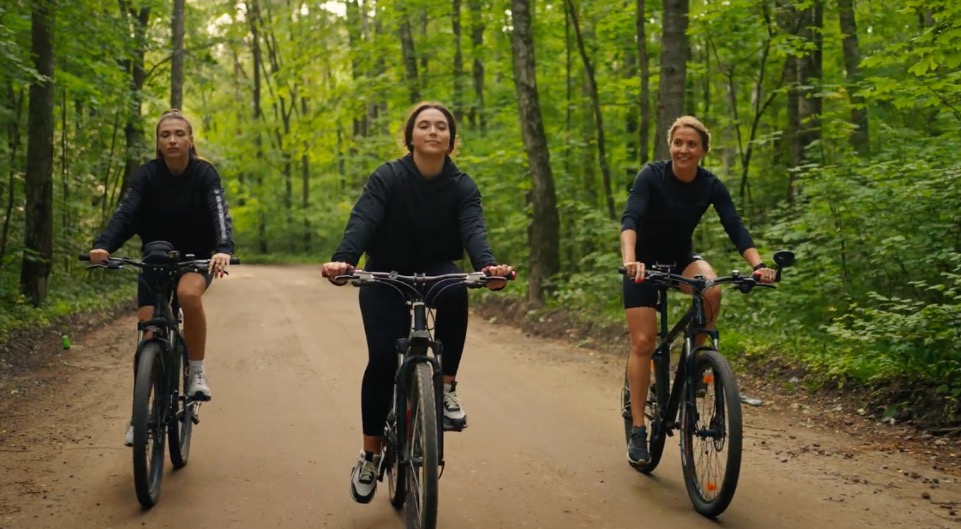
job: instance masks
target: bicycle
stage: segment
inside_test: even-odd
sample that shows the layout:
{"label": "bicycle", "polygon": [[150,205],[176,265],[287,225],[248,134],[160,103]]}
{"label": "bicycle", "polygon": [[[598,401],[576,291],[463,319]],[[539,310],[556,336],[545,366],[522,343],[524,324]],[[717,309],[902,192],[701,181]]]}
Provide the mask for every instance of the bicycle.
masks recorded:
{"label": "bicycle", "polygon": [[378,283],[388,285],[403,296],[411,313],[409,336],[396,340],[398,364],[395,376],[393,404],[385,425],[385,449],[378,482],[387,477],[391,503],[397,510],[406,506],[406,524],[408,528],[433,529],[437,522],[439,480],[445,465],[444,452],[442,343],[432,338],[428,322],[431,315],[429,300],[438,298],[446,288],[462,284],[470,288],[481,288],[491,280],[511,280],[515,277],[488,276],[482,272],[458,273],[430,276],[420,274],[402,275],[395,272],[374,272],[355,269],[349,274],[336,276],[334,280],[349,281],[358,287]]}
{"label": "bicycle", "polygon": [[[159,241],[146,245],[142,260],[110,257],[103,263],[87,267],[119,270],[129,266],[139,270],[139,281],[146,282],[153,296],[154,316],[149,320],[138,322],[138,344],[134,360],[135,374],[132,419],[134,438],[132,451],[135,489],[138,500],[144,508],[150,508],[158,502],[163,476],[165,444],[168,437],[170,444],[170,459],[174,468],[179,469],[187,465],[193,424],[199,424],[199,408],[202,402],[187,395],[188,356],[181,329],[182,317],[176,297],[177,280],[186,272],[206,272],[210,259],[195,259],[193,254],[180,255],[169,243]],[[80,261],[90,261],[90,254],[80,254]],[[239,259],[231,257],[230,264],[239,264]],[[153,334],[145,340],[148,331]]]}
{"label": "bicycle", "polygon": [[[691,278],[671,273],[671,265],[656,265],[645,271],[645,278],[658,288],[657,312],[660,323],[657,342],[651,362],[653,378],[645,404],[644,421],[648,434],[650,461],[633,466],[640,472],[649,474],[658,466],[666,439],[679,429],[682,466],[686,489],[696,511],[704,516],[713,518],[724,512],[733,499],[739,476],[742,447],[742,420],[739,393],[732,370],[718,349],[719,334],[716,329],[707,329],[703,295],[708,288],[728,284],[747,294],[756,286],[776,288],[773,284],[760,283],[753,275],[743,275],[735,270],[729,276],[707,279],[702,276]],[[691,307],[668,332],[667,292],[671,289],[680,290],[684,286],[690,287]],[[620,401],[626,439],[629,444],[633,422],[630,403],[630,389],[626,373]],[[775,282],[780,282],[781,270],[794,264],[794,253],[783,250],[775,253],[776,273]],[[670,380],[672,344],[683,335],[683,342],[674,372],[673,385]],[[702,346],[694,346],[697,335],[705,335],[711,339]],[[723,471],[719,454],[727,448]],[[622,266],[619,273],[626,273]]]}

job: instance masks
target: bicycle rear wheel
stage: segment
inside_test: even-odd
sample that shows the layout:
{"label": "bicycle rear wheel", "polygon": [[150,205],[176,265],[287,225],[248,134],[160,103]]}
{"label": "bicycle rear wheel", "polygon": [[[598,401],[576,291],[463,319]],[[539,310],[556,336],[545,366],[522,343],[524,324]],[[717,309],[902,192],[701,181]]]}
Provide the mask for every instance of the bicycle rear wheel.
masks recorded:
{"label": "bicycle rear wheel", "polygon": [[187,388],[188,380],[187,373],[188,361],[187,352],[181,336],[177,334],[177,345],[172,364],[169,368],[173,374],[172,379],[175,391],[171,391],[171,408],[172,414],[168,427],[168,435],[170,446],[170,458],[174,468],[181,468],[187,465],[195,410],[197,404],[187,397]]}
{"label": "bicycle rear wheel", "polygon": [[409,458],[410,464],[407,470],[407,528],[434,529],[436,525],[438,505],[438,470],[439,460],[437,408],[432,366],[424,361],[415,365],[409,398],[415,401],[411,407],[412,412],[409,424],[408,436]]}
{"label": "bicycle rear wheel", "polygon": [[733,498],[739,477],[742,446],[742,420],[739,395],[733,373],[727,362],[715,349],[699,351],[693,375],[688,380],[699,385],[693,404],[689,402],[691,397],[686,395],[683,407],[681,450],[683,471],[687,490],[697,512],[708,517],[715,517],[724,512]]}
{"label": "bicycle rear wheel", "polygon": [[152,341],[146,343],[141,350],[135,380],[132,421],[134,430],[133,459],[135,489],[139,501],[146,509],[156,504],[159,497],[164,467],[165,429],[166,412],[169,406],[169,400],[164,388],[163,351],[159,343]]}
{"label": "bicycle rear wheel", "polygon": [[[667,355],[656,352],[651,361],[652,379],[645,405],[644,416],[644,421],[648,434],[648,447],[651,458],[646,464],[631,465],[638,471],[646,474],[652,472],[658,465],[663,452],[666,435],[664,423],[660,418],[667,406],[669,398],[669,359]],[[626,444],[630,444],[630,436],[633,424],[630,402],[630,390],[626,374],[621,394],[622,410],[622,415],[624,422]]]}
{"label": "bicycle rear wheel", "polygon": [[395,399],[395,406],[388,416],[387,423],[385,427],[385,448],[383,464],[386,472],[391,504],[398,509],[403,507],[407,495],[406,486],[407,474],[406,465],[401,462],[405,459],[406,448],[400,443],[398,428],[397,409],[401,410],[401,419],[406,428],[409,428],[410,411],[407,405],[407,398],[399,408]]}

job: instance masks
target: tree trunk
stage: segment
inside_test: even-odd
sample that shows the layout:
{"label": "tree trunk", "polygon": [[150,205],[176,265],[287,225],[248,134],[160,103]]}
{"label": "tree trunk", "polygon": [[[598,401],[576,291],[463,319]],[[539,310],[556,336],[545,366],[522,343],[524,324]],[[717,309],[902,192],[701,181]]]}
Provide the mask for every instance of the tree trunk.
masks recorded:
{"label": "tree trunk", "polygon": [[453,89],[453,107],[452,112],[457,122],[462,122],[464,114],[463,90],[464,67],[461,40],[461,0],[452,0],[452,28],[455,52],[454,56]]}
{"label": "tree trunk", "polygon": [[857,127],[851,137],[852,145],[858,154],[867,155],[870,149],[868,116],[864,98],[858,94],[860,77],[859,70],[860,56],[855,13],[853,7],[853,0],[838,0],[839,20],[842,36],[842,45],[847,81],[847,88],[852,105],[851,116],[851,122]]}
{"label": "tree trunk", "polygon": [[35,306],[40,306],[48,294],[49,286],[48,282],[53,259],[53,221],[52,178],[53,168],[54,52],[55,0],[33,0],[31,8],[31,49],[35,68],[39,76],[31,83],[29,91],[27,158],[25,181],[25,220],[24,247],[20,281],[22,294]]}
{"label": "tree trunk", "polygon": [[[308,153],[310,149],[310,145],[306,141],[304,147],[304,151],[301,157],[301,178],[302,196],[301,211],[303,222],[303,237],[304,251],[309,253],[311,249],[311,227],[309,214],[310,198],[310,169]],[[307,98],[301,97],[302,116],[308,116],[308,107]]]}
{"label": "tree trunk", "polygon": [[530,167],[533,187],[531,193],[533,217],[529,226],[529,236],[531,255],[529,264],[528,297],[531,302],[543,303],[545,296],[545,281],[559,271],[559,222],[554,183],[536,83],[534,44],[530,5],[530,0],[511,0],[511,10],[513,18],[512,48],[514,60],[515,85],[523,139]]}
{"label": "tree trunk", "polygon": [[567,7],[570,12],[572,22],[575,33],[575,37],[579,52],[581,56],[587,78],[595,123],[597,131],[597,141],[598,159],[602,174],[602,183],[608,215],[611,220],[616,220],[616,216],[612,191],[610,170],[606,154],[604,125],[599,100],[597,84],[595,79],[593,66],[587,53],[581,33],[577,11],[572,0],[566,0]]}
{"label": "tree trunk", "polygon": [[[356,0],[348,0],[345,5],[347,21],[347,31],[351,60],[351,75],[356,84],[360,84],[360,79],[363,74],[361,65],[363,33],[362,29],[365,22],[365,15]],[[353,132],[355,138],[368,136],[367,119],[358,111],[353,118]]]}
{"label": "tree trunk", "polygon": [[484,106],[484,64],[481,58],[484,43],[483,38],[485,26],[483,22],[483,11],[482,0],[468,0],[468,6],[471,13],[471,40],[473,59],[473,66],[472,70],[474,95],[469,112],[469,118],[472,124],[480,127],[482,134],[486,129],[486,122]]}
{"label": "tree trunk", "polygon": [[814,0],[811,5],[798,12],[800,19],[800,36],[806,40],[814,43],[814,50],[798,59],[798,84],[800,88],[798,103],[799,121],[801,126],[798,140],[802,151],[806,151],[810,145],[821,138],[821,117],[822,101],[821,97],[822,73],[822,60],[823,40],[822,36],[823,20],[823,0]]}
{"label": "tree trunk", "polygon": [[142,163],[147,149],[143,121],[141,114],[142,110],[143,88],[146,77],[144,65],[146,44],[146,29],[149,21],[150,7],[145,6],[138,9],[127,0],[120,0],[121,11],[128,17],[128,26],[132,18],[132,27],[128,27],[129,35],[133,36],[134,45],[131,56],[126,62],[127,71],[130,75],[130,98],[125,129],[126,148],[125,155],[125,166],[120,188],[116,196],[111,199],[110,206],[114,206],[126,190],[135,172]]}
{"label": "tree trunk", "polygon": [[407,7],[401,7],[400,15],[401,19],[400,26],[400,36],[403,60],[405,68],[407,88],[411,105],[421,100],[417,63],[408,11]]}
{"label": "tree trunk", "polygon": [[645,0],[637,0],[636,17],[636,34],[640,81],[640,92],[639,97],[640,103],[639,148],[640,166],[646,164],[650,158],[650,92],[649,88],[650,68],[646,44],[645,17]]}
{"label": "tree trunk", "polygon": [[689,56],[689,47],[686,31],[688,24],[689,0],[664,0],[664,7],[660,81],[658,92],[658,111],[655,142],[655,159],[669,159],[669,147],[667,141],[667,134],[674,121],[684,113],[686,85],[686,62]]}
{"label": "tree trunk", "polygon": [[[3,227],[0,233],[0,268],[6,253],[7,246],[9,239],[9,231],[12,214],[14,209],[16,164],[21,141],[20,125],[22,117],[24,94],[22,88],[15,92],[12,82],[8,89],[12,118],[8,129],[9,167],[8,182],[4,213]],[[0,199],[5,195],[0,187]]]}
{"label": "tree trunk", "polygon": [[[251,45],[252,49],[254,82],[253,87],[253,123],[256,131],[254,140],[257,168],[265,166],[263,146],[263,139],[260,133],[262,122],[261,93],[262,87],[261,73],[263,68],[263,56],[261,47],[260,14],[259,0],[253,0],[247,6],[247,11],[250,15],[249,21],[251,32]],[[266,197],[262,197],[258,209],[257,244],[259,253],[264,254],[269,252],[266,233],[266,208],[263,202]],[[264,190],[264,179],[260,171],[255,168],[254,180],[256,192],[262,194]]]}
{"label": "tree trunk", "polygon": [[171,97],[170,102],[171,108],[181,109],[183,105],[184,63],[185,6],[185,0],[174,0],[173,12],[171,24],[172,30],[171,87]]}

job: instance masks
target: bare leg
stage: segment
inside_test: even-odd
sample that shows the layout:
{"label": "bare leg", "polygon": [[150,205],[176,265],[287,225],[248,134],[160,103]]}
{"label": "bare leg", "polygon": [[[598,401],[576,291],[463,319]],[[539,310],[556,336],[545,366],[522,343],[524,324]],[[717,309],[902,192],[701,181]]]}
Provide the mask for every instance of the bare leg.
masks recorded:
{"label": "bare leg", "polygon": [[187,273],[182,276],[177,287],[177,295],[183,314],[184,339],[188,352],[189,359],[198,361],[205,359],[206,331],[206,320],[202,300],[202,296],[206,289],[206,280],[199,273]]}
{"label": "bare leg", "polygon": [[651,370],[651,360],[654,350],[656,335],[656,309],[649,307],[629,308],[625,311],[631,340],[631,348],[627,368],[627,376],[631,394],[631,410],[634,426],[644,426],[644,411],[650,384]]}
{"label": "bare leg", "polygon": [[382,444],[382,438],[379,436],[368,436],[366,434],[363,438],[363,448],[365,452],[370,452],[376,454],[380,453]]}

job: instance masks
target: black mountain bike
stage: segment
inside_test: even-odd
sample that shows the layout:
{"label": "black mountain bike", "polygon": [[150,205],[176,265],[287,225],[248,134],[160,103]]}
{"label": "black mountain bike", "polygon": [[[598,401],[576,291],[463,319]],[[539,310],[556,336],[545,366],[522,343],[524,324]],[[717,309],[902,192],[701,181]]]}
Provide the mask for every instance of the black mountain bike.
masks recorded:
{"label": "black mountain bike", "polygon": [[[118,270],[129,266],[139,271],[139,281],[145,282],[153,296],[154,315],[152,319],[138,323],[138,345],[134,360],[135,376],[132,417],[134,435],[133,452],[134,483],[138,500],[147,509],[156,504],[159,498],[164,467],[164,455],[166,440],[170,441],[170,460],[175,468],[183,468],[188,462],[192,426],[199,423],[199,409],[201,402],[187,395],[188,356],[181,329],[182,319],[176,295],[177,281],[185,272],[207,273],[208,259],[197,260],[190,254],[182,256],[167,243],[155,242],[147,245],[142,260],[110,257],[106,262],[88,267]],[[80,261],[90,261],[90,254],[81,254]],[[230,264],[238,264],[239,260],[233,257]],[[147,331],[153,333],[150,338],[144,339]]]}
{"label": "black mountain bike", "polygon": [[[718,350],[718,332],[706,328],[703,294],[708,288],[728,284],[747,294],[756,286],[775,288],[774,284],[763,284],[751,275],[743,275],[734,270],[730,276],[707,279],[701,276],[690,278],[671,273],[671,265],[656,265],[645,270],[645,280],[658,287],[658,309],[660,324],[657,343],[652,359],[652,381],[646,401],[644,422],[648,433],[650,460],[634,467],[645,475],[656,468],[661,458],[666,438],[679,428],[682,466],[687,491],[697,512],[708,517],[715,517],[723,513],[733,499],[739,476],[742,446],[742,420],[738,387],[731,368]],[[680,290],[684,286],[691,291],[691,307],[668,332],[668,289]],[[629,444],[633,422],[631,411],[629,385],[625,374],[621,403],[626,440]],[[773,255],[777,270],[775,282],[780,282],[781,270],[794,264],[793,252],[781,250]],[[681,352],[674,367],[673,385],[670,378],[672,345],[682,336]],[[704,334],[710,338],[704,345],[695,347],[696,336]]]}
{"label": "black mountain bike", "polygon": [[436,276],[418,275],[401,275],[394,272],[370,272],[357,269],[347,275],[337,276],[337,280],[349,280],[357,286],[379,283],[391,286],[406,300],[411,315],[409,336],[397,340],[398,367],[395,377],[393,405],[386,422],[384,437],[385,447],[379,482],[387,475],[391,503],[397,510],[406,506],[406,524],[408,528],[432,529],[436,526],[438,506],[438,481],[445,465],[443,435],[443,372],[441,368],[443,345],[431,336],[429,321],[432,317],[430,300],[436,300],[446,288],[462,284],[470,288],[479,288],[494,280],[514,279],[488,276],[482,272],[445,274]]}

